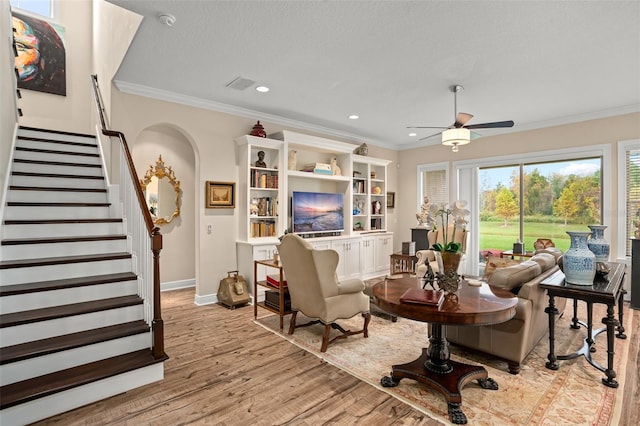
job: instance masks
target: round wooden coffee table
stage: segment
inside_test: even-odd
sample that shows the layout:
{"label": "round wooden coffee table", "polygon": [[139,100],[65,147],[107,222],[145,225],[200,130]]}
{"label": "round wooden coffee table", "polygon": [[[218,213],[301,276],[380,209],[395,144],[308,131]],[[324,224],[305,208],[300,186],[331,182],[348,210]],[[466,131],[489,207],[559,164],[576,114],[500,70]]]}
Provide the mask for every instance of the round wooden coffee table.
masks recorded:
{"label": "round wooden coffee table", "polygon": [[404,277],[397,279],[388,279],[373,286],[373,294],[379,307],[386,312],[406,318],[430,323],[429,346],[423,349],[421,356],[412,362],[400,365],[393,365],[391,375],[381,378],[381,384],[385,387],[396,387],[402,378],[410,378],[426,385],[443,394],[447,402],[450,419],[455,424],[467,424],[467,419],[461,408],[461,388],[469,382],[475,379],[482,388],[497,390],[499,385],[488,376],[488,371],[483,367],[451,361],[449,347],[444,330],[446,324],[475,326],[499,323],[509,320],[514,316],[518,298],[509,291],[493,288],[484,283],[479,287],[473,287],[463,280],[459,289],[455,294],[447,295],[440,307],[400,302],[400,297],[410,288],[422,287],[423,279],[412,277]]}

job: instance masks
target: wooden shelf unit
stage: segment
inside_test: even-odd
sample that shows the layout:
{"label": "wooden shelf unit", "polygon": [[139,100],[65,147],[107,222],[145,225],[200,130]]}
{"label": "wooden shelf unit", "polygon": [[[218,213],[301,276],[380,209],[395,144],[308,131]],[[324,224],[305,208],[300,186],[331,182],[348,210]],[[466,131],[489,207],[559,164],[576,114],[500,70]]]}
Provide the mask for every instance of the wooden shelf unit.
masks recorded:
{"label": "wooden shelf unit", "polygon": [[[290,314],[291,310],[285,308],[285,295],[288,294],[288,290],[284,285],[284,274],[281,262],[275,263],[272,258],[267,260],[254,260],[254,287],[253,291],[254,297],[254,319],[258,318],[257,317],[258,306],[269,311],[279,315],[279,327],[281,331],[283,330],[284,316]],[[256,296],[258,291],[258,286],[265,287],[278,292],[279,304],[278,310],[268,305],[267,305],[265,301],[258,302]],[[267,283],[267,280],[258,280],[258,265],[262,265],[271,268],[278,269],[279,277],[279,287],[277,288]]]}

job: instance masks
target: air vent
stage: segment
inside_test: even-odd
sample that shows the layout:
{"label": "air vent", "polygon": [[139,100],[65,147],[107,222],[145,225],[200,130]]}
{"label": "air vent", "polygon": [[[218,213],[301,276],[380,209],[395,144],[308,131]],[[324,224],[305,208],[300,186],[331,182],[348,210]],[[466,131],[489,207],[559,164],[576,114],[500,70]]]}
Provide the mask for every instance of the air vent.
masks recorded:
{"label": "air vent", "polygon": [[232,81],[225,86],[231,88],[238,90],[244,90],[251,86],[255,83],[255,81],[241,77],[238,77]]}

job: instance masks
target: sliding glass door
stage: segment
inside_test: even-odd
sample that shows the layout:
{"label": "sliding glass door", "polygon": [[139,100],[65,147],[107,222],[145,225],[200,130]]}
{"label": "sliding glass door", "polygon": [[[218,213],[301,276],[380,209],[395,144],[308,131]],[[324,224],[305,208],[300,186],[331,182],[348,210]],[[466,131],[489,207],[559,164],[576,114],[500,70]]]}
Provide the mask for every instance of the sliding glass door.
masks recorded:
{"label": "sliding glass door", "polygon": [[577,230],[588,231],[587,224],[600,224],[602,220],[602,157],[592,157],[550,162],[522,163],[496,167],[480,167],[479,172],[479,248],[481,254],[487,250],[505,251],[513,248],[513,243],[520,240],[524,242],[525,250],[533,251],[533,242],[540,238],[551,239],[556,246],[566,252],[570,245],[570,240],[565,231]]}

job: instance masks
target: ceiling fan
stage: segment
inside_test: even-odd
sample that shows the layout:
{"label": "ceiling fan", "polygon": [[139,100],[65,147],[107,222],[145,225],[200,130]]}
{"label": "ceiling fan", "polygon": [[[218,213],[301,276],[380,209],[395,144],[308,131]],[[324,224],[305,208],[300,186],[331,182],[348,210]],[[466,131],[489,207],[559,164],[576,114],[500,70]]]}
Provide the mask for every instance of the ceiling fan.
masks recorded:
{"label": "ceiling fan", "polygon": [[459,145],[469,144],[471,137],[470,129],[501,128],[507,128],[515,126],[513,120],[466,125],[473,118],[472,114],[457,112],[457,94],[464,88],[460,85],[453,85],[448,88],[454,95],[454,114],[455,120],[453,124],[447,127],[439,126],[409,126],[406,128],[417,129],[443,129],[445,130],[422,138],[420,140],[425,140],[437,135],[442,134],[442,144],[452,146],[452,151],[457,152]]}

